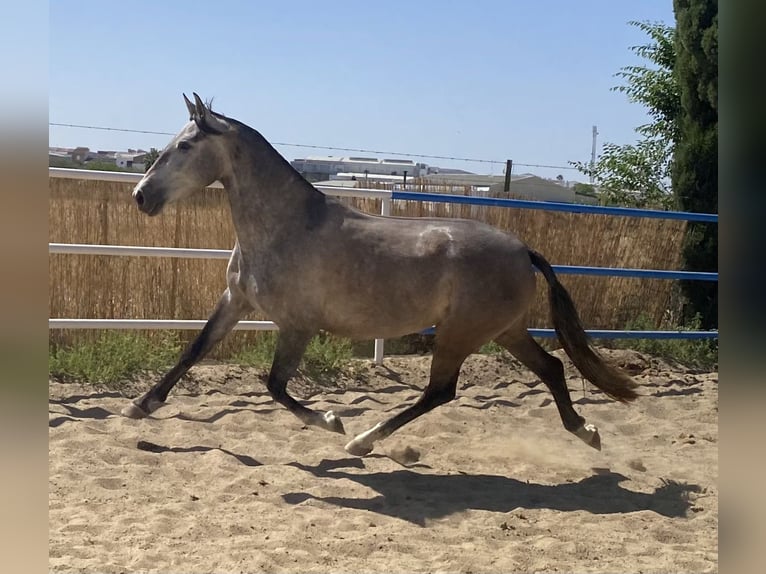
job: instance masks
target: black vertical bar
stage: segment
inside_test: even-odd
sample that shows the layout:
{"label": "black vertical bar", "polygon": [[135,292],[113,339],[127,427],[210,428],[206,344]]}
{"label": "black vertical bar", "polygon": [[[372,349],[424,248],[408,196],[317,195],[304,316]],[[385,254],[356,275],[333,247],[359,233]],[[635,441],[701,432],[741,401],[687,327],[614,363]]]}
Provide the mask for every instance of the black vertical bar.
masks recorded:
{"label": "black vertical bar", "polygon": [[511,179],[512,164],[512,160],[508,159],[506,162],[505,178],[504,189],[505,193],[509,192]]}

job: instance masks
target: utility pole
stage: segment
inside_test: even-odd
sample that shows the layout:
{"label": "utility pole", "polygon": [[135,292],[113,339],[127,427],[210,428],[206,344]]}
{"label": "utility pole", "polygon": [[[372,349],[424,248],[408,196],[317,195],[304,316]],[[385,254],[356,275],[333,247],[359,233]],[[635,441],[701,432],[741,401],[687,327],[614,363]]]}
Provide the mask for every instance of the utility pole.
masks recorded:
{"label": "utility pole", "polygon": [[597,139],[598,134],[597,127],[595,124],[592,128],[592,147],[590,167],[590,184],[594,184],[594,178],[593,171],[595,164],[596,157]]}

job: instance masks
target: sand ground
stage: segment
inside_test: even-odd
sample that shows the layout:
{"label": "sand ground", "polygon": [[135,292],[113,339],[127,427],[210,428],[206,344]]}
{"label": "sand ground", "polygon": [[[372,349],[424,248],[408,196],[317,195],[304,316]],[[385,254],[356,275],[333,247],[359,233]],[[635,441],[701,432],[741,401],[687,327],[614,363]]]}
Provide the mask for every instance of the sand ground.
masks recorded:
{"label": "sand ground", "polygon": [[[567,366],[568,382],[577,411],[600,428],[604,449],[595,452],[563,429],[549,391],[532,375],[512,359],[474,355],[464,365],[457,399],[407,425],[364,458],[353,458],[342,449],[349,438],[306,426],[269,398],[262,380],[265,372],[233,365],[200,365],[174,390],[167,405],[146,420],[134,421],[117,415],[129,397],[148,389],[152,379],[140,380],[117,390],[51,381],[49,399],[49,488],[50,568],[56,572],[464,572],[716,572],[718,568],[718,374],[697,372],[630,351],[603,351],[641,383],[642,398],[628,406],[609,401]],[[311,408],[336,411],[350,435],[363,431],[417,398],[426,381],[430,357],[388,357],[382,367],[362,363],[330,386],[302,378],[289,386]]]}

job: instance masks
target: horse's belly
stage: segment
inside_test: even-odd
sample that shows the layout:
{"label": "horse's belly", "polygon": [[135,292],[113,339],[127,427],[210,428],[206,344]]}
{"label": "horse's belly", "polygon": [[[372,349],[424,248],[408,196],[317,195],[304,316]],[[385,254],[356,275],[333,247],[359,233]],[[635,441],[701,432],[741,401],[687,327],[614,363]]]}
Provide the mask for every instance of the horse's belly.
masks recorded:
{"label": "horse's belly", "polygon": [[339,336],[357,340],[365,340],[381,338],[386,339],[395,338],[410,334],[417,333],[434,325],[435,321],[423,321],[393,322],[383,316],[384,310],[381,314],[376,317],[370,322],[352,324],[340,322],[332,322],[325,327],[325,330]]}
{"label": "horse's belly", "polygon": [[378,297],[365,298],[353,297],[338,297],[325,307],[323,315],[324,319],[322,328],[341,336],[357,339],[390,338],[415,333],[432,326],[439,321],[443,313],[438,297],[424,297],[420,300],[415,301],[410,298],[404,298],[382,294]]}

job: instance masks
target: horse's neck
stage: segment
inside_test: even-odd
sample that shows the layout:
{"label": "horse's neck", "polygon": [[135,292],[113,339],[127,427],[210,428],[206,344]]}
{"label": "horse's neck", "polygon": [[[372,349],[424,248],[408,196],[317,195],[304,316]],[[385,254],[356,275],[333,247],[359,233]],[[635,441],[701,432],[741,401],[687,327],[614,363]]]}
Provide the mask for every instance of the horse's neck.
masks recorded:
{"label": "horse's neck", "polygon": [[299,233],[314,224],[324,207],[325,196],[301,178],[271,146],[266,144],[255,146],[252,154],[241,154],[231,167],[231,173],[221,179],[227,191],[234,225],[241,245],[269,245],[270,239],[284,232]]}

